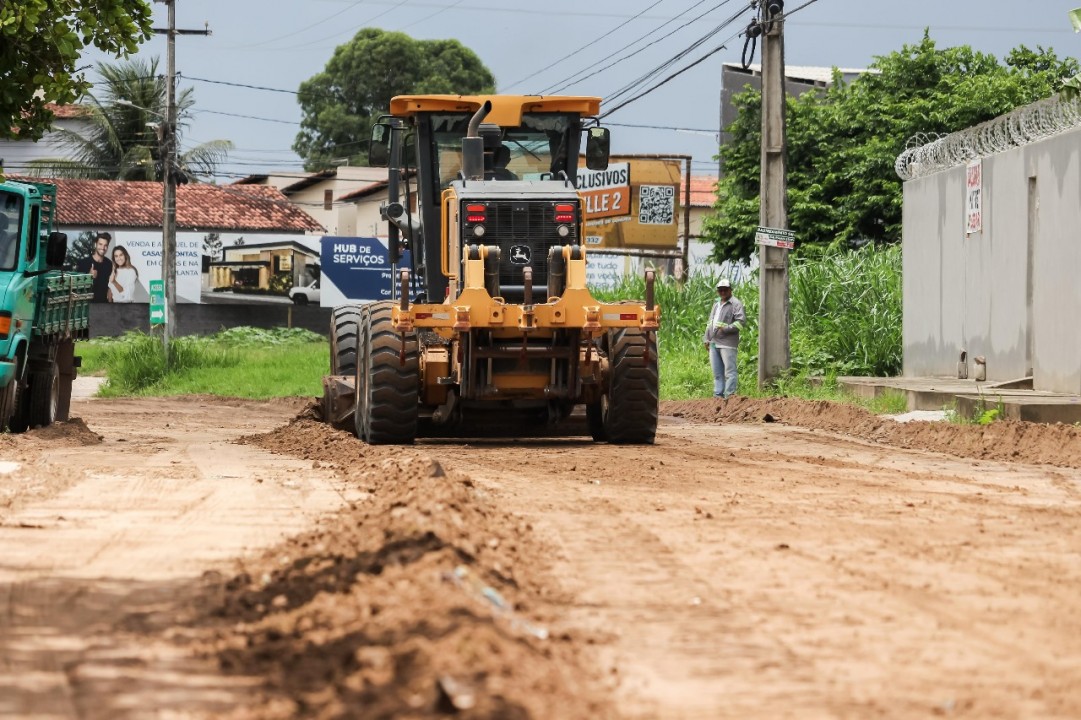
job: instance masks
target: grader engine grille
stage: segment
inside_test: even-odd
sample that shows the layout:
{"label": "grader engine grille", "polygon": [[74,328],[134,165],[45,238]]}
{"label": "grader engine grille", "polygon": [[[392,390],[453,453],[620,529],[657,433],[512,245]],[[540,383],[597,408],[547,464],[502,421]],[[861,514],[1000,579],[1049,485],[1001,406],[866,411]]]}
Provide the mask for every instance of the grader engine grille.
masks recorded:
{"label": "grader engine grille", "polygon": [[[509,302],[520,301],[523,293],[523,267],[532,267],[534,288],[545,287],[548,279],[548,251],[554,245],[579,244],[578,231],[579,208],[577,202],[501,200],[481,203],[467,201],[463,203],[464,237],[466,243],[479,243],[499,247],[501,251],[499,278],[501,293]],[[474,229],[477,224],[484,224],[483,238],[477,239]],[[468,208],[476,208],[482,203],[485,210],[472,212]]]}

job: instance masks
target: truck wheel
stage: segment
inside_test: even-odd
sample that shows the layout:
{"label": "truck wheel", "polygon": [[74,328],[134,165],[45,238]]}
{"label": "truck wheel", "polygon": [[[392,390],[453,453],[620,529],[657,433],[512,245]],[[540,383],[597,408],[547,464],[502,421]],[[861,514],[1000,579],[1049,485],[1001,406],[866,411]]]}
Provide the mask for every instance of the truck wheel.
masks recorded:
{"label": "truck wheel", "polygon": [[56,419],[60,401],[59,369],[55,362],[49,362],[46,368],[39,370],[32,371],[30,381],[29,421],[31,427],[45,427],[51,425]]}
{"label": "truck wheel", "polygon": [[293,302],[297,305],[308,305],[308,299],[306,295],[297,293],[293,298]]}
{"label": "truck wheel", "polygon": [[331,367],[330,375],[338,375],[355,376],[357,366],[357,342],[361,312],[362,307],[358,305],[346,305],[334,308],[331,321],[331,355],[330,359]]}
{"label": "truck wheel", "polygon": [[0,433],[8,429],[16,411],[17,395],[16,391],[18,384],[16,381],[12,381],[6,386],[0,389]]}
{"label": "truck wheel", "polygon": [[608,391],[600,401],[587,406],[587,421],[594,440],[623,444],[652,444],[655,439],[658,416],[659,381],[656,342],[637,328],[620,328],[609,332],[607,337],[609,366]]}
{"label": "truck wheel", "polygon": [[31,427],[30,420],[30,402],[31,392],[29,384],[31,377],[28,372],[23,381],[15,384],[14,413],[9,422],[9,427],[12,433],[21,433],[26,431]]}
{"label": "truck wheel", "polygon": [[411,444],[417,435],[419,377],[419,354],[416,333],[409,333],[404,337],[392,328],[392,302],[377,302],[367,306],[360,325],[363,338],[358,356],[356,423],[358,436],[370,444]]}
{"label": "truck wheel", "polygon": [[77,370],[74,341],[68,340],[59,343],[57,350],[57,365],[59,373],[59,401],[55,421],[68,421],[70,413],[70,405],[74,379],[77,377]]}

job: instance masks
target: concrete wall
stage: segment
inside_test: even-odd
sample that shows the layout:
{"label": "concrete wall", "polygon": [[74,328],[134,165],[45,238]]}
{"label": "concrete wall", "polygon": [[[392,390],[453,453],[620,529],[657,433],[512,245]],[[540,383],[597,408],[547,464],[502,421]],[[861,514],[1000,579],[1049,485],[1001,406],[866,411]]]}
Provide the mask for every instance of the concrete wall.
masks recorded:
{"label": "concrete wall", "polygon": [[[329,334],[331,309],[310,305],[302,306],[264,303],[260,304],[177,304],[177,335],[209,335],[228,328],[242,326],[265,328],[288,327],[300,327],[325,335]],[[91,337],[114,337],[131,330],[149,331],[149,305],[140,303],[124,304],[99,303],[91,305],[90,320]]]}
{"label": "concrete wall", "polygon": [[1034,389],[1081,394],[1081,167],[1081,129],[983,159],[983,231],[966,236],[965,167],[958,167],[905,183],[903,220],[904,376],[954,376],[962,348],[968,351],[970,373],[975,355],[986,357],[988,380],[1014,379],[1032,373]]}

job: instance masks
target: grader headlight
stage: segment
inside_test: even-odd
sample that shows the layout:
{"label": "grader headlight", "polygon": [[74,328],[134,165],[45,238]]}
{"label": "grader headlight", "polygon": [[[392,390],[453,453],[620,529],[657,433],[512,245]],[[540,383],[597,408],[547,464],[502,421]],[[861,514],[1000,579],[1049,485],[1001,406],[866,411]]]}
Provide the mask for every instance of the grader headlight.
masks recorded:
{"label": "grader headlight", "polygon": [[463,235],[471,235],[475,238],[480,238],[484,236],[486,232],[487,212],[488,208],[486,203],[468,203],[465,207],[465,223],[463,231]]}
{"label": "grader headlight", "polygon": [[577,213],[577,205],[570,203],[556,203],[554,207],[553,221],[557,224],[556,231],[557,235],[561,238],[568,238],[572,233],[572,229],[576,223]]}

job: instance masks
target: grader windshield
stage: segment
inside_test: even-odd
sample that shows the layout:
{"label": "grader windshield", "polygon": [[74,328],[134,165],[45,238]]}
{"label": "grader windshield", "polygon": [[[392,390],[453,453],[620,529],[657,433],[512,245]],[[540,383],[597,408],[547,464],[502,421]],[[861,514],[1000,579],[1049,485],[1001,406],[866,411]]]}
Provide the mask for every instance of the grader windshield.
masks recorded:
{"label": "grader windshield", "polygon": [[[577,126],[577,116],[555,113],[527,113],[522,115],[521,126],[500,129],[500,143],[508,151],[509,161],[502,166],[518,180],[536,180],[556,174],[560,171],[567,172],[567,145],[570,132]],[[461,168],[462,138],[466,136],[471,113],[432,113],[431,118],[432,140],[435,147],[434,168],[442,188],[457,178]]]}

